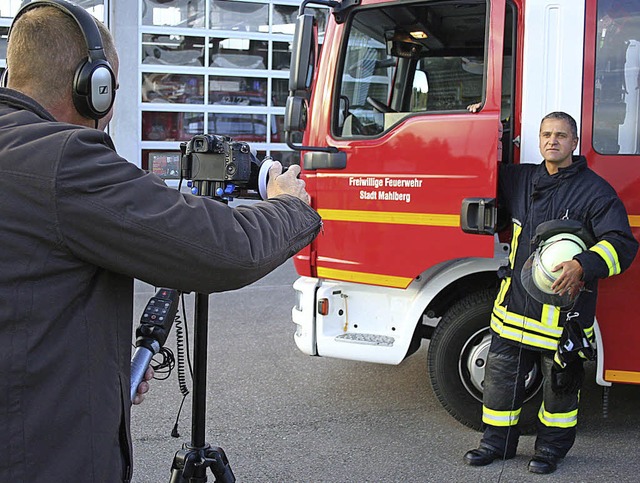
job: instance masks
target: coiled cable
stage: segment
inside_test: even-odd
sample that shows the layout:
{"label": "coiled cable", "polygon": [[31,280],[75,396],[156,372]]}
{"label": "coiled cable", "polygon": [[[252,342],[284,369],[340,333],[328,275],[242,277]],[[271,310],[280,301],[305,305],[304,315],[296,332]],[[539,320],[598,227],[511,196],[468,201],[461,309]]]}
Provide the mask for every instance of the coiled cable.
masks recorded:
{"label": "coiled cable", "polygon": [[[178,430],[179,418],[185,401],[190,392],[187,383],[185,367],[185,355],[189,370],[189,375],[193,378],[193,372],[189,353],[188,332],[186,321],[183,328],[183,320],[176,314],[175,323],[176,343],[177,355],[178,380],[180,391],[183,396],[171,434],[171,436],[176,438],[180,436]],[[184,321],[187,320],[184,299],[184,294],[181,294],[182,314]]]}

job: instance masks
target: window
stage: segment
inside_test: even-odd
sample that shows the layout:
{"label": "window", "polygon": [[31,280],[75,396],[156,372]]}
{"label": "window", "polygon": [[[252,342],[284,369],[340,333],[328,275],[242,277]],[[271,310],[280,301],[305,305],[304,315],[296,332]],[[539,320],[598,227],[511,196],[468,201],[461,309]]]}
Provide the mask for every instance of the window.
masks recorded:
{"label": "window", "polygon": [[285,107],[288,95],[288,87],[289,79],[280,79],[274,78],[272,81],[272,104],[275,106]]}
{"label": "window", "polygon": [[235,141],[256,142],[262,143],[266,142],[267,132],[266,115],[248,114],[209,114],[209,121],[208,132],[211,134],[223,135],[232,137]]}
{"label": "window", "polygon": [[253,32],[268,32],[269,26],[269,5],[262,3],[239,2],[235,0],[216,0],[211,3],[210,21],[212,29]]}
{"label": "window", "polygon": [[204,77],[200,75],[177,74],[171,73],[143,73],[142,78],[142,102],[167,103],[203,104],[204,94]]}
{"label": "window", "polygon": [[[141,127],[139,149],[142,169],[163,169],[151,165],[155,161],[159,167],[168,153],[179,151],[180,142],[187,141],[196,134],[215,134],[231,136],[234,140],[249,142],[257,152],[287,152],[288,148],[282,135],[282,123],[288,92],[288,76],[295,25],[300,3],[291,0],[200,0],[147,0],[140,5],[140,46],[139,83],[141,87],[139,101]],[[319,24],[320,36],[324,32],[328,9],[312,9]]]}
{"label": "window", "polygon": [[483,100],[486,3],[470,1],[466,3],[445,3],[411,4],[364,10],[355,14],[349,26],[348,40],[343,47],[344,56],[340,86],[339,111],[335,117],[337,134],[345,137],[378,135],[404,118],[415,112],[434,113],[466,111],[467,105]]}
{"label": "window", "polygon": [[199,0],[145,0],[142,4],[142,25],[163,26],[195,28],[200,28],[204,27],[204,2]]}
{"label": "window", "polygon": [[249,77],[241,77],[209,76],[209,104],[246,106],[267,106],[267,81],[265,78]]}
{"label": "window", "polygon": [[197,134],[202,134],[204,131],[204,114],[197,112],[160,112],[153,111],[142,113],[142,139],[148,141],[187,141]]}
{"label": "window", "polygon": [[260,40],[229,38],[212,38],[210,41],[210,66],[224,68],[253,69],[266,70],[268,65],[268,40]]}
{"label": "window", "polygon": [[203,37],[197,37],[166,34],[143,34],[142,39],[142,64],[149,64],[170,65],[187,66],[204,66],[204,55],[205,41]]}
{"label": "window", "polygon": [[21,6],[22,0],[5,0],[0,3],[0,17],[5,18],[13,18]]}
{"label": "window", "polygon": [[5,59],[6,59],[7,51],[7,43],[9,27],[0,27],[0,58]]}
{"label": "window", "polygon": [[594,92],[594,101],[593,148],[601,154],[640,154],[640,141],[638,133],[640,117],[640,6],[635,2],[616,2],[600,1],[598,5],[596,48],[596,66]]}

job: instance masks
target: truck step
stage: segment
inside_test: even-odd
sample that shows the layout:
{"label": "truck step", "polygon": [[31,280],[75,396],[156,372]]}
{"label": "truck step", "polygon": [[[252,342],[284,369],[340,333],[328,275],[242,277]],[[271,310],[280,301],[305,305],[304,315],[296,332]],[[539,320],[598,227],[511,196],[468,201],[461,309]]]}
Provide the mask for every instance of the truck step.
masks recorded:
{"label": "truck step", "polygon": [[335,340],[341,342],[381,346],[393,346],[395,339],[392,337],[382,335],[361,333],[347,333],[336,336]]}

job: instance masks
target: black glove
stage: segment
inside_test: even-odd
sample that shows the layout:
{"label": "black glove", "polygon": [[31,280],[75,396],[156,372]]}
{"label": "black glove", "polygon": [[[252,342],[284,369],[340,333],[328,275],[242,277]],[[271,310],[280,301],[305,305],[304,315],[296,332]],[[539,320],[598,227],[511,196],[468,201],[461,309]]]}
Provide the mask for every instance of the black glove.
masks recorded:
{"label": "black glove", "polygon": [[567,394],[577,393],[582,386],[584,379],[583,359],[577,358],[567,363],[563,368],[554,362],[551,371],[551,384],[553,392],[560,395],[569,395]]}
{"label": "black glove", "polygon": [[[585,332],[576,320],[569,313],[562,332],[554,358],[555,363],[561,368],[577,359],[586,360],[594,360],[596,355],[593,339],[588,337]],[[593,334],[592,329],[589,333]]]}
{"label": "black glove", "polygon": [[584,380],[584,375],[583,360],[595,360],[595,350],[592,342],[586,334],[573,315],[569,313],[562,332],[554,358],[554,362],[551,371],[551,382],[553,391],[557,394],[568,394],[576,392],[580,389]]}

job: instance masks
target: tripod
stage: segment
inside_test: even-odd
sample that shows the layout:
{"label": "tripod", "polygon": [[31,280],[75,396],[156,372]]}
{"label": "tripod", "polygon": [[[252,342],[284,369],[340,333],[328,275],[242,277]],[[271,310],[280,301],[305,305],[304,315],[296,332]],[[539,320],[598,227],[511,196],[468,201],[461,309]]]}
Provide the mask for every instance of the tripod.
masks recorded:
{"label": "tripod", "polygon": [[214,482],[227,483],[232,483],[236,481],[226,456],[222,448],[212,446],[205,442],[206,390],[208,327],[208,308],[209,294],[196,293],[195,298],[194,337],[193,393],[192,398],[192,429],[191,442],[183,444],[182,449],[176,452],[172,465],[170,483],[198,483],[207,481],[207,467],[211,470],[215,478]]}

